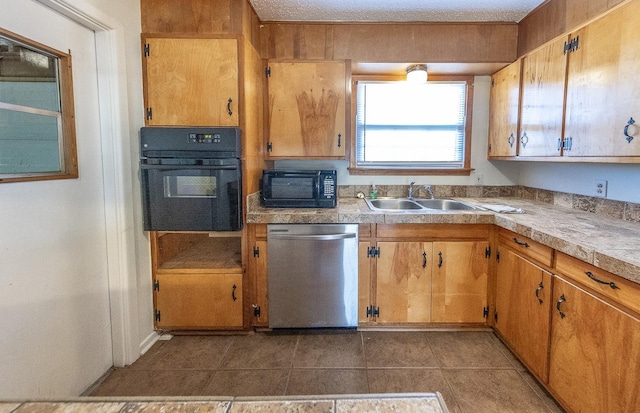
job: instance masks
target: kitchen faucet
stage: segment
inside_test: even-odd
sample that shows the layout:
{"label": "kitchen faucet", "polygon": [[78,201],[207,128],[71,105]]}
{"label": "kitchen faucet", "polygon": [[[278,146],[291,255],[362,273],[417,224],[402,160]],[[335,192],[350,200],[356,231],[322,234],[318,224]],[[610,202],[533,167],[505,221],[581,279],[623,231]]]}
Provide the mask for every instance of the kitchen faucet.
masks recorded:
{"label": "kitchen faucet", "polygon": [[[425,184],[423,187],[427,192],[429,196],[430,199],[435,199],[435,198],[434,194],[430,185]],[[408,192],[408,198],[413,198],[414,188],[415,181],[411,181],[409,185]]]}

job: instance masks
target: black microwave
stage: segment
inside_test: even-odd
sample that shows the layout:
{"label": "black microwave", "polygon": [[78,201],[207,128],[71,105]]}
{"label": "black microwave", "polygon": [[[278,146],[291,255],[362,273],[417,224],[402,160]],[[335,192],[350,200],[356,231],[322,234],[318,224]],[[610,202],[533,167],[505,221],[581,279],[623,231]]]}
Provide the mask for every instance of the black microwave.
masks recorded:
{"label": "black microwave", "polygon": [[335,170],[263,170],[261,204],[266,207],[297,208],[334,208],[337,204],[337,182]]}

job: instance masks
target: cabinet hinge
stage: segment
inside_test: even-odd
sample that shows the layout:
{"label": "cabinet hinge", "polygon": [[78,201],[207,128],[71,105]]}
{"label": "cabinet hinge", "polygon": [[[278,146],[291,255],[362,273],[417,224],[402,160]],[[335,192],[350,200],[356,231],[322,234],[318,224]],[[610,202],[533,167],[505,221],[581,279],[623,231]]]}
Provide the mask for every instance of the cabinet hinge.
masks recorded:
{"label": "cabinet hinge", "polygon": [[579,36],[569,40],[569,42],[564,42],[564,54],[575,52],[579,47]]}
{"label": "cabinet hinge", "polygon": [[151,120],[152,118],[152,108],[147,108],[146,111],[146,118],[147,120]]}
{"label": "cabinet hinge", "polygon": [[261,309],[259,305],[254,304],[252,305],[253,309],[253,313],[254,317],[260,317],[261,313]]}
{"label": "cabinet hinge", "polygon": [[489,314],[489,307],[484,307],[483,310],[483,318],[488,318]]}
{"label": "cabinet hinge", "polygon": [[379,308],[374,306],[369,306],[371,307],[367,307],[366,312],[366,317],[379,317]]}
{"label": "cabinet hinge", "polygon": [[273,147],[272,142],[268,142],[267,145],[267,152],[272,152]]}
{"label": "cabinet hinge", "polygon": [[491,254],[491,250],[490,246],[487,246],[485,250],[485,258],[490,258]]}
{"label": "cabinet hinge", "polygon": [[253,256],[255,257],[259,257],[260,255],[259,247],[255,246],[253,248]]}
{"label": "cabinet hinge", "polygon": [[492,78],[491,81],[491,86],[494,87],[495,87],[495,79]]}
{"label": "cabinet hinge", "polygon": [[368,247],[367,250],[367,258],[373,258],[380,257],[380,247]]}
{"label": "cabinet hinge", "polygon": [[146,43],[144,46],[144,56],[147,57],[150,55],[150,44]]}
{"label": "cabinet hinge", "polygon": [[496,251],[496,261],[499,262],[500,262],[500,252],[498,251]]}
{"label": "cabinet hinge", "polygon": [[160,322],[161,320],[161,314],[159,310],[156,310],[155,313],[155,320],[156,322]]}
{"label": "cabinet hinge", "polygon": [[562,144],[564,151],[571,151],[572,147],[572,137],[565,137]]}
{"label": "cabinet hinge", "polygon": [[157,280],[155,280],[153,286],[153,290],[155,291],[159,291],[160,287],[159,286],[159,281]]}
{"label": "cabinet hinge", "polygon": [[497,324],[498,320],[498,313],[496,312],[494,312],[494,320]]}
{"label": "cabinet hinge", "polygon": [[491,152],[492,151],[492,147],[491,143],[489,143],[488,148],[488,152]]}
{"label": "cabinet hinge", "polygon": [[271,68],[269,67],[267,67],[265,71],[265,74],[267,78],[271,76]]}

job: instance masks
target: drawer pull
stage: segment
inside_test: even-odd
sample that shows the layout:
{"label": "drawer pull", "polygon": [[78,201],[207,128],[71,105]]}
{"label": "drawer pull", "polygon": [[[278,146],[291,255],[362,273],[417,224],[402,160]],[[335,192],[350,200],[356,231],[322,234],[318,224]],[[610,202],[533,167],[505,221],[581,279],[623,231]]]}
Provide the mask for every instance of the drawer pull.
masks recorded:
{"label": "drawer pull", "polygon": [[539,304],[543,304],[543,300],[540,298],[539,294],[540,292],[544,287],[543,283],[541,282],[536,290],[535,294],[537,299],[538,299],[539,303]]}
{"label": "drawer pull", "polygon": [[519,241],[518,239],[514,237],[513,240],[517,245],[524,246],[525,248],[529,248],[529,244],[528,243]]}
{"label": "drawer pull", "polygon": [[564,294],[562,294],[557,302],[556,307],[558,311],[561,318],[563,318],[565,317],[565,313],[561,310],[561,304],[566,301]]}
{"label": "drawer pull", "polygon": [[234,302],[235,300],[236,302],[237,298],[235,294],[237,288],[238,287],[234,284],[232,288],[232,298]]}
{"label": "drawer pull", "polygon": [[586,271],[585,273],[589,278],[597,283],[602,284],[608,285],[613,289],[619,289],[619,287],[613,281],[609,282],[601,280],[595,277],[590,271]]}

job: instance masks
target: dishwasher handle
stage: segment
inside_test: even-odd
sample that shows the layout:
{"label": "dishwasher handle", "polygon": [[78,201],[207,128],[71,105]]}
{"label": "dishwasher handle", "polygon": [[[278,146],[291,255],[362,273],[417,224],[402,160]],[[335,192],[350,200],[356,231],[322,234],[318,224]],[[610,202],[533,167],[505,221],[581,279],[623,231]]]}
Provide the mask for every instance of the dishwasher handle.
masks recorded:
{"label": "dishwasher handle", "polygon": [[298,235],[292,234],[275,234],[273,233],[269,236],[274,239],[295,240],[313,240],[326,241],[347,239],[352,238],[356,238],[357,233],[347,233],[325,234],[314,235],[312,234],[302,234]]}

